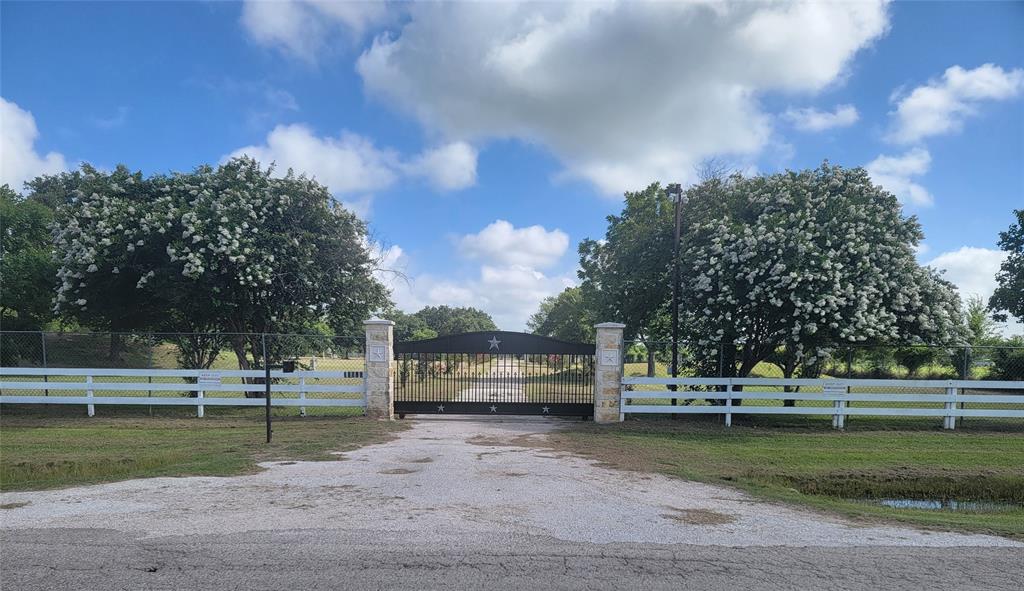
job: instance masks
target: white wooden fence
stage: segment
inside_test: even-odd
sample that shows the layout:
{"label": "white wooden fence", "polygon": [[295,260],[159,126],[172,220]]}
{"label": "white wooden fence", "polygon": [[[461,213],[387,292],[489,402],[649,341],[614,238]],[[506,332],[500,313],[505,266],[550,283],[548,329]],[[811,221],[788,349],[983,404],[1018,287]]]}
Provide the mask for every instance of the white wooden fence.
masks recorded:
{"label": "white wooden fence", "polygon": [[[991,417],[1024,418],[1024,382],[1017,381],[829,379],[717,378],[675,378],[623,377],[620,404],[620,419],[627,414],[724,414],[725,425],[730,426],[734,414],[811,415],[831,415],[833,427],[844,428],[845,417],[856,415],[916,417],[942,417],[944,429],[954,429],[956,417]],[[795,400],[798,406],[783,406],[777,401]],[[785,392],[782,387],[800,387],[801,391]],[[696,387],[710,387],[716,391],[701,391],[689,389]],[[825,404],[808,407],[807,400]],[[678,399],[678,405],[668,405],[668,399]],[[655,390],[637,390],[638,387],[659,387]],[[678,391],[667,390],[668,385],[677,385]],[[719,401],[715,404],[705,404],[704,400]],[[735,400],[742,400],[742,406],[733,405]]]}
{"label": "white wooden fence", "polygon": [[[261,383],[245,383],[244,378],[264,378],[264,370],[172,370],[148,369],[16,368],[0,367],[0,404],[42,404],[85,405],[89,416],[95,415],[95,405],[195,406],[199,417],[204,416],[204,406],[265,406],[264,398],[244,398],[245,392],[265,392],[265,385]],[[306,407],[366,407],[365,378],[362,371],[297,371],[290,374],[271,370],[271,405],[281,407],[298,407],[303,415]],[[102,395],[108,393],[147,392],[149,396],[130,396]],[[356,382],[346,384],[322,383],[326,380]],[[236,397],[216,397],[220,393],[235,393]],[[323,398],[308,398],[307,394],[331,395]],[[128,381],[108,381],[126,377]],[[183,394],[195,391],[194,397]],[[283,379],[295,383],[282,383]]]}

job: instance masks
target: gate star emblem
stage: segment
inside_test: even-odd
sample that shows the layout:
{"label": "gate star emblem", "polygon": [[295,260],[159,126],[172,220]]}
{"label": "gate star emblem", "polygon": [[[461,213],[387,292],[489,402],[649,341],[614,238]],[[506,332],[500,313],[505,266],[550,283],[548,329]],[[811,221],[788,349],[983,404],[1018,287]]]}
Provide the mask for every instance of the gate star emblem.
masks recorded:
{"label": "gate star emblem", "polygon": [[439,405],[438,407],[438,411],[439,413],[443,413],[444,411],[444,407],[443,405]]}
{"label": "gate star emblem", "polygon": [[551,409],[547,406],[543,406],[545,407],[542,407],[542,413],[545,414],[549,414],[550,410]]}
{"label": "gate star emblem", "polygon": [[497,409],[498,408],[494,405],[490,406],[490,412],[495,413],[496,413]]}
{"label": "gate star emblem", "polygon": [[496,338],[497,337],[493,335],[491,339],[487,341],[490,345],[489,350],[500,350],[499,347],[501,341]]}

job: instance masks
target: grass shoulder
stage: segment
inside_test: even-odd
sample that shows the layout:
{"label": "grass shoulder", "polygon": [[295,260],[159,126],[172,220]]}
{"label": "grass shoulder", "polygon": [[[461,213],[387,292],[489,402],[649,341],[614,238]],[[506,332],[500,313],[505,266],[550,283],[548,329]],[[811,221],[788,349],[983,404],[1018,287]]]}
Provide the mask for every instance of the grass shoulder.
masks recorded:
{"label": "grass shoulder", "polygon": [[[869,422],[841,433],[817,426],[809,427],[753,421],[728,428],[705,420],[637,420],[610,426],[583,424],[551,436],[554,445],[616,468],[657,473],[704,482],[737,487],[761,498],[794,503],[860,520],[904,523],[927,528],[990,533],[1024,540],[1024,433],[998,428],[946,432],[909,423],[899,430],[881,429]],[[950,498],[1006,504],[1003,508],[960,512],[898,509],[883,506],[871,501],[889,498],[929,499]]]}
{"label": "grass shoulder", "polygon": [[38,413],[5,413],[0,422],[0,491],[37,490],[159,476],[228,476],[257,472],[259,461],[304,460],[336,461],[342,458],[329,452],[352,450],[365,445],[387,441],[406,426],[397,422],[382,422],[359,416],[333,416],[313,417],[279,416],[275,418],[273,443],[265,444],[265,426],[259,413],[249,409],[233,409],[200,419],[168,412],[155,417],[125,411],[112,416],[89,418]]}

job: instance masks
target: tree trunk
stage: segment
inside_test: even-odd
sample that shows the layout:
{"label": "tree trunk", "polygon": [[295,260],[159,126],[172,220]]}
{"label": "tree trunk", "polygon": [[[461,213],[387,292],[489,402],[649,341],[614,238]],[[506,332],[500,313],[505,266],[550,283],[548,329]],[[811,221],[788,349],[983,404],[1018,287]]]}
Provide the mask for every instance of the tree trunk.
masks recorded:
{"label": "tree trunk", "polygon": [[111,332],[110,334],[108,356],[108,362],[112,367],[116,367],[119,361],[120,355],[124,348],[124,342],[123,335],[116,332]]}
{"label": "tree trunk", "polygon": [[656,369],[655,354],[653,350],[650,345],[646,345],[647,353],[647,377],[655,377],[656,373]]}

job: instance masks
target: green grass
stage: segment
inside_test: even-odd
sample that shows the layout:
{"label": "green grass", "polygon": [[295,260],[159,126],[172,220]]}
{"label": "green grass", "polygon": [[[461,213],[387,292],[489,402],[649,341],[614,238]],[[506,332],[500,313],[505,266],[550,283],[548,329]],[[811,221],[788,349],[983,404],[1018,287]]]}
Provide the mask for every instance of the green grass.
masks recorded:
{"label": "green grass", "polygon": [[[868,521],[895,521],[931,528],[984,532],[1024,539],[1024,436],[1018,423],[974,420],[963,431],[945,432],[894,419],[878,422],[858,418],[847,432],[826,431],[821,421],[791,417],[746,418],[729,428],[705,419],[631,421],[615,426],[582,425],[553,437],[557,445],[621,468],[656,472],[688,479],[735,486],[763,498],[791,502]],[[1005,510],[963,512],[893,509],[857,499],[908,498],[925,499],[939,497],[1002,502],[1013,505]]]}
{"label": "green grass", "polygon": [[142,408],[126,407],[100,409],[104,414],[87,420],[78,408],[73,416],[63,409],[5,409],[0,424],[0,491],[33,490],[159,476],[225,476],[250,473],[258,470],[257,462],[275,460],[339,460],[330,451],[346,451],[366,444],[387,440],[394,431],[405,428],[401,423],[380,422],[359,416],[297,417],[289,413],[275,413],[273,443],[265,444],[265,426],[259,409],[209,409],[206,419],[189,418],[181,409],[161,409],[157,416],[149,417]]}

